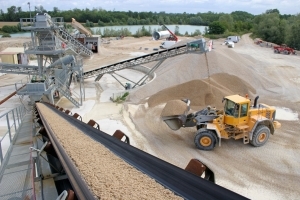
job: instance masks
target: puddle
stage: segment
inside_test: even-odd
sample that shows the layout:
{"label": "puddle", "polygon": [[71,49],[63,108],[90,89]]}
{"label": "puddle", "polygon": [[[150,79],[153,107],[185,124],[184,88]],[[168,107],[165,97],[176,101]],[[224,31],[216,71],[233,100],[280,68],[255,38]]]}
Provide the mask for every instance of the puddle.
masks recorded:
{"label": "puddle", "polygon": [[298,113],[293,112],[291,109],[283,107],[276,107],[276,120],[282,120],[295,121],[299,120],[298,115]]}

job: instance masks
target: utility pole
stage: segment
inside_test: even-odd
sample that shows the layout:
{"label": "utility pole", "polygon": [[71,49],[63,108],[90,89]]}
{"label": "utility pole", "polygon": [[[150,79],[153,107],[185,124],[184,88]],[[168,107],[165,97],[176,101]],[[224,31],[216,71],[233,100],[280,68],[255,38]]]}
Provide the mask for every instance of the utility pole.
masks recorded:
{"label": "utility pole", "polygon": [[30,17],[31,20],[31,13],[30,6],[30,2],[26,3],[29,5]]}

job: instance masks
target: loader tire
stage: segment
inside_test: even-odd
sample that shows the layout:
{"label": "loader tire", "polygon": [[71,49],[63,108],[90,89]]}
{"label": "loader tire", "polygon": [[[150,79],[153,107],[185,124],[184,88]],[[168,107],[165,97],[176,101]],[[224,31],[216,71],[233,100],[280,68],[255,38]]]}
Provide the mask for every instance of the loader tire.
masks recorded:
{"label": "loader tire", "polygon": [[250,142],[253,146],[258,147],[263,146],[267,141],[270,135],[270,130],[267,126],[263,125],[259,125],[254,132],[252,139],[251,141],[250,139]]}
{"label": "loader tire", "polygon": [[203,130],[201,131],[197,131],[197,132],[194,139],[195,144],[198,149],[203,150],[210,151],[208,150],[213,150],[214,146],[215,148],[216,140],[217,140],[215,135],[213,131],[209,130]]}

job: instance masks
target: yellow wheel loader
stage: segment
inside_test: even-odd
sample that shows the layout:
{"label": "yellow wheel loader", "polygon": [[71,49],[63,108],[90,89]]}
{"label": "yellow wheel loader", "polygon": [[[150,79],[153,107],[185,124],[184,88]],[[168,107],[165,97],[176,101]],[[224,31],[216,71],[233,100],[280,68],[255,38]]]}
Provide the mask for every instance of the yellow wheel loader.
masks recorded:
{"label": "yellow wheel loader", "polygon": [[[231,95],[223,98],[224,110],[218,110],[209,106],[206,108],[197,112],[188,114],[190,101],[188,99],[180,100],[174,100],[178,103],[167,103],[161,114],[162,120],[173,130],[177,130],[182,127],[196,127],[197,130],[195,134],[194,141],[197,148],[203,150],[212,150],[218,143],[221,147],[221,139],[227,139],[234,138],[235,140],[242,139],[244,144],[248,144],[249,143],[256,147],[264,145],[267,141],[270,135],[275,133],[275,129],[282,127],[278,121],[275,121],[276,109],[263,103],[257,104],[258,96],[255,98],[253,106],[251,105],[251,101],[248,96],[244,97],[239,95]],[[182,103],[185,105],[184,113],[179,115],[174,113],[176,109],[183,108]]]}

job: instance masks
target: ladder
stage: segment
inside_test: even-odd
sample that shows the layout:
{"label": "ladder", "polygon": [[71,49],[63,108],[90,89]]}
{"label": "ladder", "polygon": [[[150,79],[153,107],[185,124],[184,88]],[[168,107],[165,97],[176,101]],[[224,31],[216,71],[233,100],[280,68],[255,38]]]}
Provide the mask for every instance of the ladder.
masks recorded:
{"label": "ladder", "polygon": [[236,127],[241,130],[243,135],[243,142],[244,144],[248,144],[249,142],[249,131],[248,130],[249,126],[247,125],[240,125]]}
{"label": "ladder", "polygon": [[61,27],[57,27],[57,28],[55,31],[57,37],[65,43],[66,43],[67,47],[68,48],[70,49],[78,55],[87,56],[92,56],[93,54],[93,52],[86,47],[80,42],[77,40],[63,28]]}
{"label": "ladder", "polygon": [[61,83],[60,80],[56,79],[55,82],[56,87],[55,88],[70,101],[77,107],[80,107],[82,104],[82,102],[78,102],[74,97],[73,99],[70,89],[66,85]]}
{"label": "ladder", "polygon": [[92,56],[93,54],[93,52],[86,47],[80,42],[77,40],[62,27],[60,26],[55,25],[51,20],[48,20],[48,23],[54,28],[54,32],[59,39],[67,45],[66,47],[74,52],[75,54],[85,56]]}

